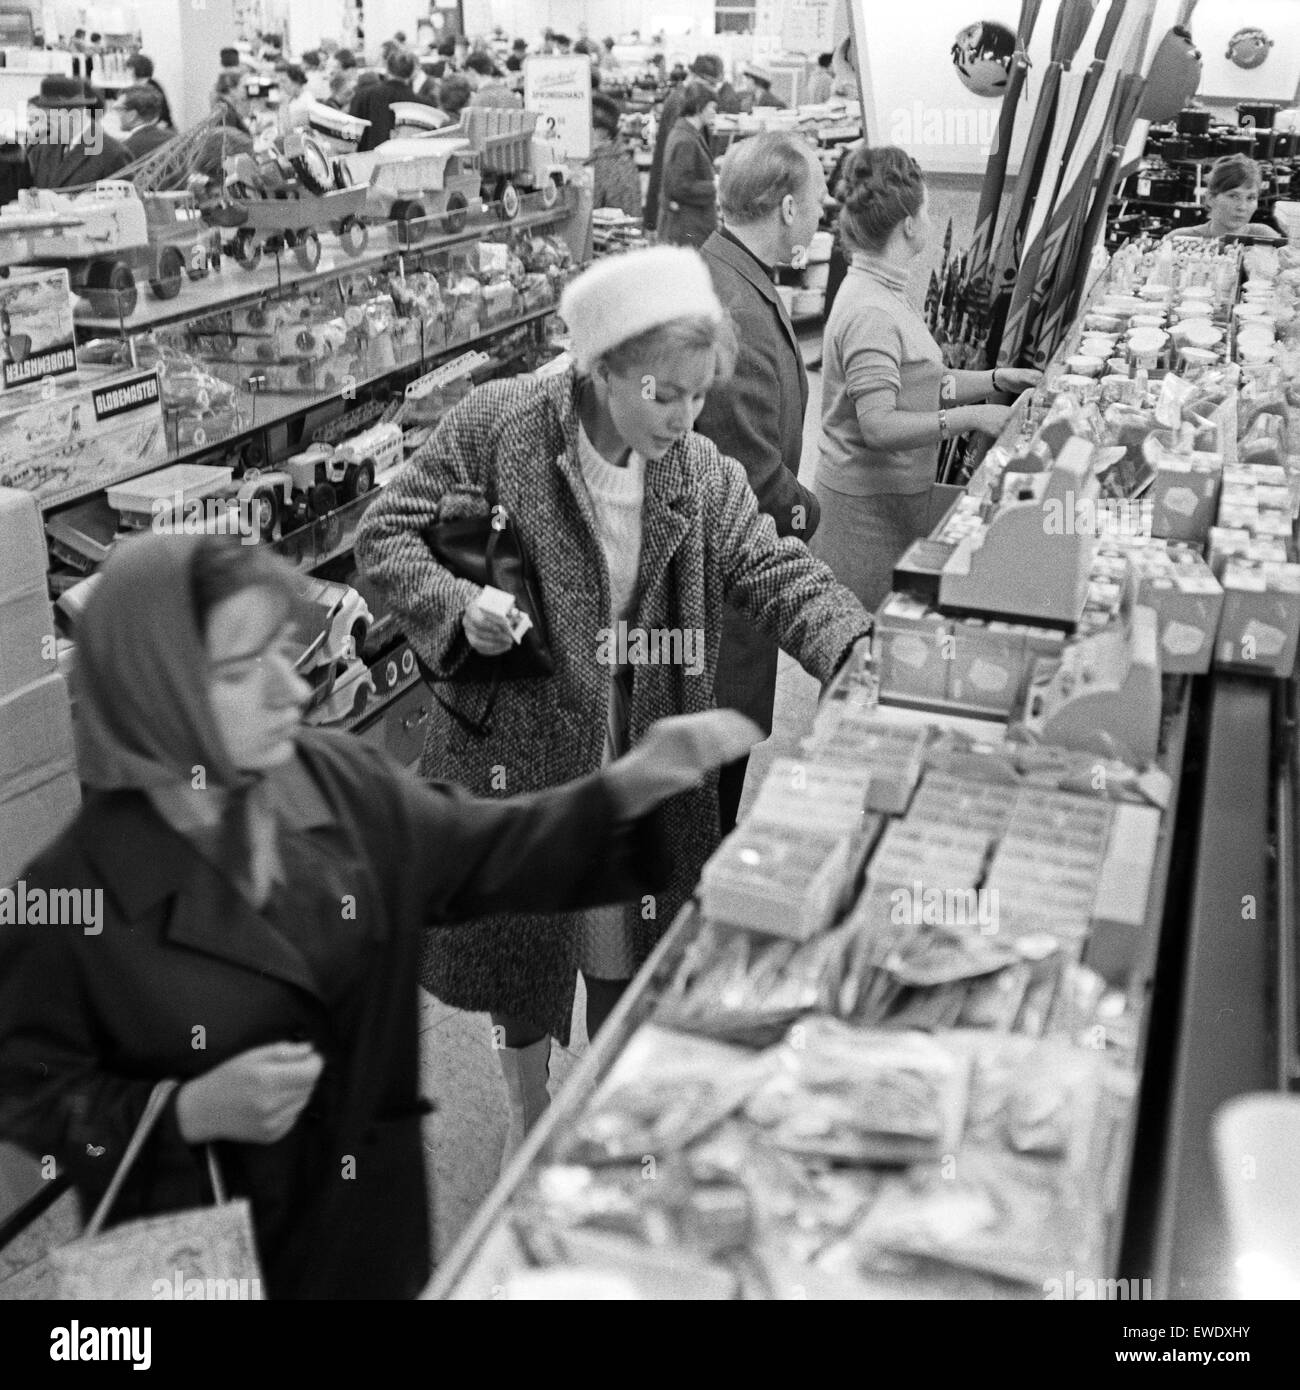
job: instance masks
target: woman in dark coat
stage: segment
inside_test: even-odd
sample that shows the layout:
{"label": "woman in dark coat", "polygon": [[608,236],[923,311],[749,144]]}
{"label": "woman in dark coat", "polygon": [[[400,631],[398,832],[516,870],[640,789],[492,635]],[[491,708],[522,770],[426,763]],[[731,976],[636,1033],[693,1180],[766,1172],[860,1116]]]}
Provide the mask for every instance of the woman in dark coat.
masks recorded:
{"label": "woman in dark coat", "polygon": [[228,1189],[250,1200],[266,1293],[273,1298],[413,1297],[430,1270],[419,1085],[416,967],[421,926],[444,926],[489,910],[552,910],[647,890],[661,877],[662,841],[645,812],[717,762],[740,726],[681,722],[659,733],[659,756],[677,768],[666,780],[638,754],[585,784],[517,802],[479,803],[445,786],[426,788],[358,738],[298,726],[308,687],[295,670],[292,574],[270,555],[220,538],[149,536],[115,548],[78,628],[76,677],[79,772],[93,790],[75,821],[22,875],[25,906],[67,889],[100,906],[69,924],[19,924],[11,911],[0,929],[0,1138],[59,1159],[87,1207],[103,1193],[156,1083],[171,1078],[181,1083],[123,1190],[114,1220],[210,1203],[204,1146],[213,1145]]}
{"label": "woman in dark coat", "polygon": [[709,142],[709,134],[717,111],[716,96],[712,88],[701,82],[687,83],[681,117],[676,121],[668,137],[659,206],[658,239],[663,243],[700,248],[717,227],[716,178]]}
{"label": "woman in dark coat", "polygon": [[[505,509],[534,565],[556,670],[551,677],[500,684],[488,737],[477,737],[441,707],[431,713],[420,771],[457,781],[476,794],[537,790],[594,772],[622,747],[636,747],[657,718],[712,708],[725,598],[825,682],[871,626],[867,615],[798,539],[779,538],[771,518],[761,516],[743,468],[690,429],[717,374],[735,359],[730,330],[702,259],[692,250],[658,247],[601,260],[567,289],[560,311],[572,333],[576,369],[541,381],[523,378],[487,383],[447,413],[430,444],[382,491],[357,530],[356,553],[367,576],[385,595],[428,666],[453,671],[472,649],[489,656],[506,651],[512,639],[482,609],[478,587],[435,562],[420,534],[437,515],[492,505]],[[549,1034],[567,1043],[578,972],[586,983],[588,1033],[597,1027],[688,897],[719,837],[716,791],[709,785],[676,799],[664,812],[673,869],[665,892],[628,903],[620,914],[512,914],[485,919],[457,936],[431,934],[420,979],[449,1005],[491,1012],[506,1044],[496,1050],[512,1099],[512,1140],[544,1110]],[[441,696],[467,721],[483,712],[491,686],[481,683],[439,687]]]}

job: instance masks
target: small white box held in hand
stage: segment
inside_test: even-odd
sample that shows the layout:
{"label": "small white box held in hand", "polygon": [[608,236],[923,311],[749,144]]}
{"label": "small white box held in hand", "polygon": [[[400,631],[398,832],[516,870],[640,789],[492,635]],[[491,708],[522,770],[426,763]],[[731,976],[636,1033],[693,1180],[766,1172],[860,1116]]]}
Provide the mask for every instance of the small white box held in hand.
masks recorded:
{"label": "small white box held in hand", "polygon": [[485,586],[480,597],[481,606],[487,611],[499,615],[505,619],[510,628],[513,640],[517,645],[533,625],[529,616],[518,607],[514,596],[506,591],[490,586]]}

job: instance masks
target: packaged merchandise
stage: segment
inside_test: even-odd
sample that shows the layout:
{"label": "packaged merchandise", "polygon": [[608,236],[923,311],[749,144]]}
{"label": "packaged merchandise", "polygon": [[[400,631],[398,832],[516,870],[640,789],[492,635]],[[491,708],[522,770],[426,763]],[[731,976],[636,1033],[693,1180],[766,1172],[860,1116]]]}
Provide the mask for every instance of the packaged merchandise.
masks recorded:
{"label": "packaged merchandise", "polygon": [[166,451],[159,380],[155,371],[98,376],[96,384],[71,383],[59,386],[49,396],[27,399],[25,393],[16,393],[0,407],[0,486],[31,492],[44,507],[80,497],[142,470],[152,461],[163,461]]}
{"label": "packaged merchandise", "polygon": [[795,1024],[776,1054],[775,1072],[745,1100],[745,1115],[767,1132],[771,1143],[787,1151],[857,1164],[901,1164],[936,1159],[959,1143],[968,1097],[970,1063],[921,1033],[880,1032],[855,1028],[836,1019],[812,1016]]}

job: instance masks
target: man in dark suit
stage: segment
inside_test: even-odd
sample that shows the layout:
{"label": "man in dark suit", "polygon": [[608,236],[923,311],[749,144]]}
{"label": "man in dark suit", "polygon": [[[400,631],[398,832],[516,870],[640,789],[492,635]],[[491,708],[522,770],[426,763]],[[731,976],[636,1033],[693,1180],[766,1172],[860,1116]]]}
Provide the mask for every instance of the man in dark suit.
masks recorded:
{"label": "man in dark suit", "polygon": [[351,104],[350,114],[370,122],[358,143],[358,151],[373,149],[390,138],[395,124],[391,107],[394,102],[421,102],[429,106],[434,104],[417,94],[411,84],[416,68],[416,57],[407,50],[395,50],[387,58],[387,77],[358,89]]}
{"label": "man in dark suit", "polygon": [[126,133],[125,146],[133,162],[168,141],[176,132],[161,123],[162,99],[157,87],[142,83],[126,90],[118,100],[117,113],[122,130]]}
{"label": "man in dark suit", "polygon": [[[774,285],[774,268],[799,259],[817,229],[826,192],[826,180],[814,150],[801,135],[772,132],[733,143],[723,161],[718,184],[723,224],[702,247],[717,293],[735,322],[740,352],[732,380],[711,391],[695,429],[744,466],[761,511],[773,518],[778,534],[809,541],[821,517],[815,495],[798,481],[809,386],[794,328]],[[776,644],[728,607],[725,612],[715,691],[718,705],[744,711],[770,734],[778,652]],[[748,758],[722,768],[719,785],[719,813],[723,834],[735,826]]]}
{"label": "man in dark suit", "polygon": [[39,94],[29,102],[27,142],[28,185],[46,189],[63,189],[88,185],[113,177],[132,160],[124,146],[104,133],[104,99],[87,81],[58,74],[43,76]]}

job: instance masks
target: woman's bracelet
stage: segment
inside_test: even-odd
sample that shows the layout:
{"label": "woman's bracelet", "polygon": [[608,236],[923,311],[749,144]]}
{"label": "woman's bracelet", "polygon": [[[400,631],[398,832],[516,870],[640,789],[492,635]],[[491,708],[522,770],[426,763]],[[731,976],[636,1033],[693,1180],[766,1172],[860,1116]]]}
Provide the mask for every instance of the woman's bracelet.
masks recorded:
{"label": "woman's bracelet", "polygon": [[991,369],[991,384],[993,393],[996,394],[1000,393],[996,378],[997,372],[997,368]]}
{"label": "woman's bracelet", "polygon": [[948,413],[946,409],[941,408],[938,412],[939,437],[941,441],[951,438],[951,431],[948,419]]}

